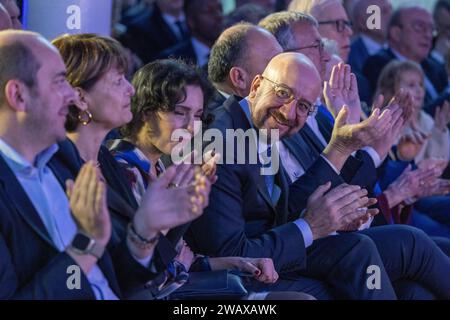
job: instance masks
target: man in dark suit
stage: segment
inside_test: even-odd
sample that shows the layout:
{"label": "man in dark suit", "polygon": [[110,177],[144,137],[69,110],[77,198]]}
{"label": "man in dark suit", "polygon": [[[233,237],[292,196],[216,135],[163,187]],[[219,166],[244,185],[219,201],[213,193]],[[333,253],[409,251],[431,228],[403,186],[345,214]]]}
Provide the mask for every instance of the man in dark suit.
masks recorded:
{"label": "man in dark suit", "polygon": [[388,30],[388,41],[389,47],[380,51],[375,55],[367,59],[363,69],[364,76],[369,80],[373,95],[376,89],[379,76],[384,66],[394,59],[403,60],[411,60],[421,64],[425,74],[425,81],[424,85],[426,90],[425,104],[429,103],[436,98],[444,90],[448,83],[446,72],[433,59],[429,58],[432,42],[432,33],[434,26],[433,20],[429,12],[419,7],[404,7],[396,10],[392,16]]}
{"label": "man in dark suit", "polygon": [[[56,142],[65,138],[65,122],[68,108],[75,96],[73,90],[65,79],[65,66],[56,48],[37,33],[4,31],[0,33],[0,52],[2,59],[0,66],[1,87],[0,102],[1,123],[0,142],[0,270],[0,298],[39,299],[116,299],[133,294],[156,276],[150,269],[153,251],[159,238],[157,231],[148,229],[145,233],[141,229],[145,223],[127,231],[127,239],[111,237],[111,224],[107,207],[105,189],[95,165],[91,162],[84,166],[74,184],[66,184],[65,175],[48,164],[58,149]],[[152,241],[144,245],[136,234]]]}
{"label": "man in dark suit", "polygon": [[[405,227],[388,227],[327,237],[333,231],[339,230],[373,212],[357,209],[370,204],[370,199],[357,199],[366,192],[354,186],[341,185],[342,181],[337,172],[341,169],[350,153],[371,136],[369,127],[353,131],[352,138],[344,142],[342,134],[350,128],[344,125],[346,114],[345,109],[338,118],[336,131],[331,142],[323,154],[300,179],[290,185],[276,154],[270,165],[280,169],[276,172],[265,172],[267,161],[275,147],[272,134],[269,138],[269,144],[260,141],[262,132],[252,134],[244,140],[227,135],[225,139],[227,145],[233,143],[238,153],[230,154],[229,148],[224,155],[225,164],[218,166],[218,180],[211,192],[210,204],[204,215],[193,223],[187,240],[192,247],[205,254],[218,255],[226,254],[250,256],[267,256],[273,259],[282,280],[277,284],[270,286],[270,290],[303,290],[323,299],[323,290],[317,292],[318,283],[312,283],[310,277],[319,279],[335,288],[334,294],[342,298],[394,298],[395,294],[390,284],[389,277],[394,281],[407,275],[400,275],[392,265],[402,265],[408,261],[396,258],[401,247],[409,248],[409,258],[417,254],[417,248],[411,243],[394,248],[387,246],[378,249],[374,242],[393,237],[410,234],[420,246],[420,255],[428,261],[434,270],[430,273],[421,272],[421,259],[412,262],[411,271],[415,279],[432,287],[438,296],[450,295],[448,288],[439,284],[441,268],[448,268],[450,261],[439,249],[419,232]],[[304,123],[308,111],[306,105],[310,108],[320,91],[320,78],[313,64],[303,55],[296,53],[283,53],[272,59],[265,71],[254,79],[249,97],[237,103],[232,96],[223,106],[224,111],[212,126],[223,132],[228,129],[278,129],[281,138],[296,132]],[[376,259],[379,253],[390,273],[382,276],[387,282],[379,292],[368,292],[359,275],[368,267],[358,259]],[[301,215],[304,196],[308,198],[305,213]],[[290,88],[288,94],[282,95],[278,90],[288,90],[282,88]],[[324,195],[331,185],[334,189]],[[333,252],[323,250],[332,246]],[[387,121],[377,118],[376,123]],[[356,242],[365,247],[353,246]],[[346,252],[350,244],[353,248]],[[242,159],[236,164],[237,157]]]}
{"label": "man in dark suit", "polygon": [[189,39],[189,31],[183,9],[183,0],[170,1],[166,0],[157,0],[154,4],[143,9],[141,13],[136,17],[128,22],[124,22],[127,28],[126,34],[122,37],[121,42],[139,56],[143,63],[145,64],[155,59],[162,51],[179,43],[181,43]]}
{"label": "man in dark suit", "polygon": [[158,55],[158,58],[181,58],[202,67],[207,65],[209,57],[210,49],[222,30],[223,17],[222,6],[220,0],[191,0],[184,3],[184,11],[191,34],[190,38],[165,50]]}

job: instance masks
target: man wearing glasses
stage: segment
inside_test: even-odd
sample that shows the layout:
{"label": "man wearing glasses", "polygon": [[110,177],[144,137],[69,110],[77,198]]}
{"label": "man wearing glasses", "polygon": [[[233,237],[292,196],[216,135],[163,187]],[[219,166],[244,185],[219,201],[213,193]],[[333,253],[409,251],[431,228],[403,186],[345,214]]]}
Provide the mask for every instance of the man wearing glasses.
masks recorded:
{"label": "man wearing glasses", "polygon": [[289,11],[300,12],[311,15],[318,21],[319,27],[319,32],[321,36],[335,41],[338,44],[339,54],[343,61],[347,61],[350,50],[350,39],[353,33],[350,22],[343,6],[339,0],[327,0],[323,1],[311,0],[292,0],[289,6]]}

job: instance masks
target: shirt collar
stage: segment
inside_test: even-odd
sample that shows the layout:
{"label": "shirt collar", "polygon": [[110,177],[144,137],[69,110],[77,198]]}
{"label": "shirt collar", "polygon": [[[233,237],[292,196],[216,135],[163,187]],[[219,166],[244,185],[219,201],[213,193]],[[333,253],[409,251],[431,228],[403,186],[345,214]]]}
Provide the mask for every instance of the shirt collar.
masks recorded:
{"label": "shirt collar", "polygon": [[218,92],[226,99],[228,99],[231,95],[221,90],[217,89]]}
{"label": "shirt collar", "polygon": [[19,171],[17,172],[25,171],[29,171],[30,168],[36,168],[40,170],[44,168],[48,163],[53,156],[58,150],[59,148],[57,144],[55,144],[44,150],[37,155],[34,164],[32,164],[2,139],[0,139],[0,152],[3,156],[5,160],[13,171]]}

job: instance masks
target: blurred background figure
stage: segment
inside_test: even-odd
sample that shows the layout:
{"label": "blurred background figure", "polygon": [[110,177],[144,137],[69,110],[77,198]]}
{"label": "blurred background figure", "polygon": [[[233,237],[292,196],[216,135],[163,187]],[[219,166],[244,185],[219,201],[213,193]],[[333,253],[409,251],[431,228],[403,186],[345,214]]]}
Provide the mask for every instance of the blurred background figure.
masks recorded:
{"label": "blurred background figure", "polygon": [[256,4],[248,3],[237,8],[225,17],[224,28],[225,29],[234,25],[240,22],[247,22],[252,24],[256,24],[271,12],[271,11],[266,8]]}
{"label": "blurred background figure", "polygon": [[190,0],[185,2],[184,7],[184,12],[188,26],[190,30],[190,38],[162,52],[157,58],[180,58],[188,62],[196,64],[201,67],[207,66],[209,57],[210,49],[222,31],[223,27],[223,14],[222,5],[220,0]]}
{"label": "blurred background figure", "polygon": [[[355,0],[351,9],[350,16],[353,26],[353,30],[357,36],[352,40],[351,49],[348,61],[351,66],[353,71],[357,71],[361,73],[365,62],[369,56],[375,55],[378,51],[384,47],[386,41],[387,31],[387,27],[392,14],[392,6],[388,0]],[[370,5],[376,5],[380,7],[381,15],[381,29],[368,29],[367,22],[368,14],[366,13],[367,9]]]}
{"label": "blurred background figure", "polygon": [[436,4],[433,12],[433,16],[435,24],[436,30],[436,35],[434,39],[434,44],[433,49],[430,56],[443,65],[445,65],[445,57],[450,48],[450,0],[439,0]]}
{"label": "blurred background figure", "polygon": [[376,86],[378,78],[384,66],[392,60],[410,60],[415,62],[421,64],[425,74],[424,82],[425,92],[425,102],[429,103],[438,97],[439,94],[444,90],[448,83],[447,75],[444,69],[435,60],[430,58],[429,55],[432,45],[432,38],[434,27],[433,19],[430,13],[426,9],[416,6],[401,7],[394,12],[390,21],[388,29],[388,47],[379,51],[377,54],[368,58],[363,68],[363,73],[369,81],[372,89],[374,90]]}
{"label": "blurred background figure", "polygon": [[184,0],[157,0],[150,4],[149,1],[135,1],[134,6],[129,4],[123,3],[122,12],[122,23],[126,28],[126,32],[120,39],[123,44],[137,54],[144,64],[153,60],[164,50],[188,39],[189,37],[189,31],[183,9]]}
{"label": "blurred background figure", "polygon": [[0,30],[4,30],[9,29],[12,27],[11,21],[8,13],[2,4],[0,2]]}

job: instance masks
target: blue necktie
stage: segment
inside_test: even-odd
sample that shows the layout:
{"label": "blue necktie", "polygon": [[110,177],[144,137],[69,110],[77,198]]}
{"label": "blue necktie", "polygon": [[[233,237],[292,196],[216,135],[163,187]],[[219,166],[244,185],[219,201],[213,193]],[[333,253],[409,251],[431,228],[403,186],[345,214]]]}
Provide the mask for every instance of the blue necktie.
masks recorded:
{"label": "blue necktie", "polygon": [[[271,201],[275,207],[281,195],[281,188],[277,185],[275,183],[275,174],[271,174],[267,175],[264,175],[265,182]],[[269,171],[272,164],[271,161],[272,154],[271,151],[271,146],[269,146],[266,152],[267,158],[271,159],[261,166],[264,168],[268,168]]]}

